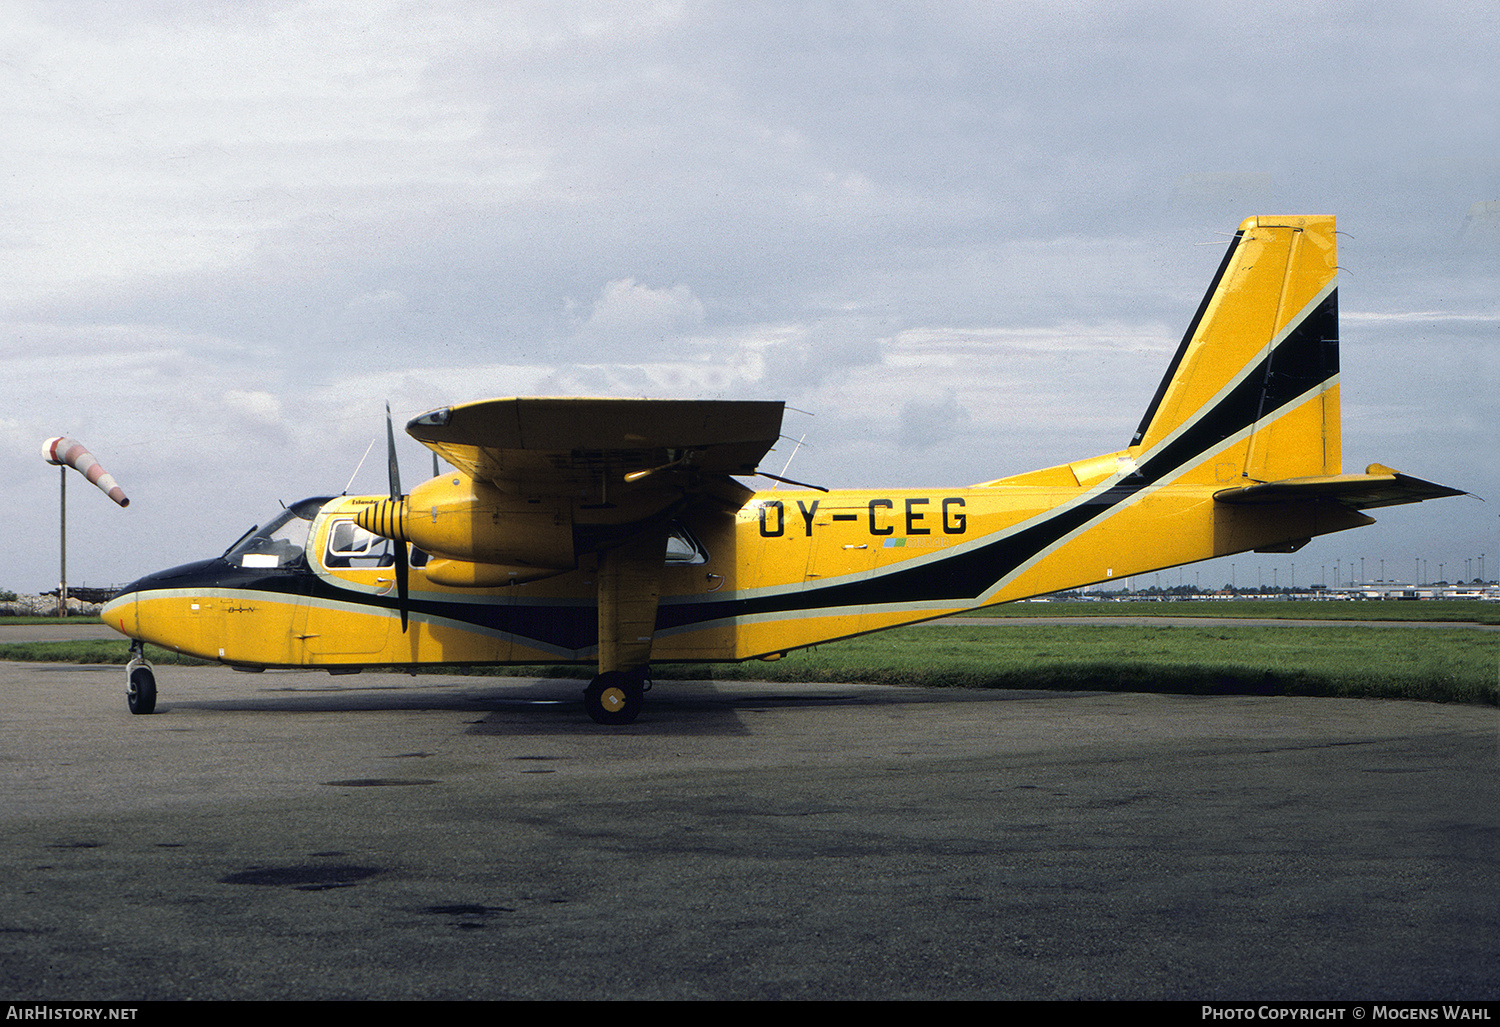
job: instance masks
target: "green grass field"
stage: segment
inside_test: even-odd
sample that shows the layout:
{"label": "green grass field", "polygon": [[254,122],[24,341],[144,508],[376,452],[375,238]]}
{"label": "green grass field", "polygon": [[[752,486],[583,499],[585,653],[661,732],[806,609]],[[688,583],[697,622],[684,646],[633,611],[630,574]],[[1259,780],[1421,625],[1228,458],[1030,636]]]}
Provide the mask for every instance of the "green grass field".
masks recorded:
{"label": "green grass field", "polygon": [[[782,661],[707,668],[713,677],[785,680],[877,681],[896,684],[1023,689],[1374,697],[1495,704],[1500,673],[1500,634],[1466,629],[1382,629],[1374,627],[1261,626],[1019,625],[999,627],[940,626],[898,629],[791,654]],[[677,675],[678,668],[663,668],[657,676]]]}
{"label": "green grass field", "polygon": [[1357,602],[1285,600],[1246,600],[1224,601],[1197,600],[1152,602],[1100,602],[1038,601],[1011,603],[982,609],[962,616],[981,617],[1187,617],[1256,619],[1410,621],[1500,624],[1500,603],[1464,600],[1430,600],[1416,601],[1386,600]]}
{"label": "green grass field", "polygon": [[[902,628],[798,651],[772,663],[659,665],[653,668],[657,679],[865,681],[915,686],[1397,698],[1496,705],[1500,686],[1500,633],[1461,627],[1408,628],[1347,625],[1267,625],[1020,624],[963,624]],[[1231,616],[1226,606],[1242,617],[1284,618],[1308,608],[1338,608],[1338,620],[1406,619],[1494,623],[1488,603],[1244,603],[1016,604],[990,612],[1014,617],[1121,616]],[[0,644],[0,660],[124,664],[128,658],[125,640]],[[579,666],[473,667],[464,673],[582,677],[589,671]],[[159,664],[201,664],[148,646],[148,658]]]}

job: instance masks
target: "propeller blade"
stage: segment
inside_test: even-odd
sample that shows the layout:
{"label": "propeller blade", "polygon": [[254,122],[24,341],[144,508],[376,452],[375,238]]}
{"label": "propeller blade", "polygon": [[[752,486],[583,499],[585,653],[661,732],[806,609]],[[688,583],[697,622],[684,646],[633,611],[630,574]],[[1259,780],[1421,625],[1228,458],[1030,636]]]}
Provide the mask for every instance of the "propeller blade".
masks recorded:
{"label": "propeller blade", "polygon": [[[403,634],[407,633],[409,616],[408,604],[409,556],[408,543],[403,539],[396,539],[396,560],[395,571],[399,612]],[[399,503],[402,497],[390,404],[387,402],[388,467],[390,488],[390,497],[393,503]]]}
{"label": "propeller blade", "polygon": [[408,589],[409,559],[408,545],[404,540],[397,542],[396,567],[396,581],[401,625],[403,634],[407,633],[408,623],[408,605],[407,601]]}
{"label": "propeller blade", "polygon": [[402,492],[400,484],[398,463],[395,445],[391,411],[388,401],[386,405],[388,444],[388,464],[390,495],[393,500],[401,498]]}

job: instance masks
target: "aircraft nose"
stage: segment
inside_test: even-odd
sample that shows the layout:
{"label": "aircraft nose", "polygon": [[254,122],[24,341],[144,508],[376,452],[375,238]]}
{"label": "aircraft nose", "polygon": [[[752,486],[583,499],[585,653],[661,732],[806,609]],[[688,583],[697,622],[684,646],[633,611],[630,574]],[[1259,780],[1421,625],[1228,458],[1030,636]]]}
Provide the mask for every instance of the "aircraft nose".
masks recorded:
{"label": "aircraft nose", "polygon": [[107,602],[101,609],[100,616],[103,623],[124,635],[133,639],[139,636],[139,624],[137,606],[137,591],[127,587]]}

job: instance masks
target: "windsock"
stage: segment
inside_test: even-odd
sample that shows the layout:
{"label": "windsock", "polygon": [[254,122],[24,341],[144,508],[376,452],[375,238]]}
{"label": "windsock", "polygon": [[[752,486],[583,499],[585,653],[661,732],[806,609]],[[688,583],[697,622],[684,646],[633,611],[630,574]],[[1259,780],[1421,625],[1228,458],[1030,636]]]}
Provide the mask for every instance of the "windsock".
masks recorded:
{"label": "windsock", "polygon": [[42,448],[43,457],[51,464],[71,466],[81,473],[122,508],[129,506],[129,500],[111,475],[104,471],[94,456],[80,442],[68,437],[55,437],[44,442]]}

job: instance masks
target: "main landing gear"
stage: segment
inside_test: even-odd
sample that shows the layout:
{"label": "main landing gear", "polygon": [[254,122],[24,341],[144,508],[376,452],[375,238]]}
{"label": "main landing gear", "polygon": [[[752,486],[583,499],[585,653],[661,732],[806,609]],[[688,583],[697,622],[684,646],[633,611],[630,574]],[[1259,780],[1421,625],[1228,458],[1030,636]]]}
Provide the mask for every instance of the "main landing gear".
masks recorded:
{"label": "main landing gear", "polygon": [[126,692],[128,708],[132,714],[142,715],[153,713],[156,705],[157,691],[153,670],[145,658],[143,642],[137,640],[133,640],[130,649],[131,658],[127,665],[127,688]]}
{"label": "main landing gear", "polygon": [[638,716],[643,705],[644,692],[650,688],[649,667],[644,666],[627,671],[608,671],[596,676],[585,689],[585,705],[591,719],[602,725],[624,725],[632,723]]}

